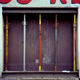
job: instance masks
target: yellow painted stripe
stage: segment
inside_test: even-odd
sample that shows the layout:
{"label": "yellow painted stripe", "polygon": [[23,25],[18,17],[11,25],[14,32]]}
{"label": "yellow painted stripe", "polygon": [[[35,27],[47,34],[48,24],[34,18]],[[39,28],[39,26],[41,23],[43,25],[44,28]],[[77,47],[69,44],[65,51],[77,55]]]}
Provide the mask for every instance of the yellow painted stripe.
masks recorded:
{"label": "yellow painted stripe", "polygon": [[6,15],[6,61],[4,62],[6,62],[5,66],[5,70],[7,70],[8,66],[8,15]]}
{"label": "yellow painted stripe", "polygon": [[74,23],[76,23],[76,14],[74,14]]}
{"label": "yellow painted stripe", "polygon": [[75,31],[76,19],[76,14],[74,14],[74,30],[73,37],[74,35],[73,39],[74,37],[73,41],[74,40],[73,42],[74,42],[73,45],[74,45],[73,50],[74,48],[73,55],[74,57],[73,60],[74,58],[73,63],[73,69],[75,72],[75,41],[74,43],[75,39],[74,41],[75,38],[74,39],[75,36]]}
{"label": "yellow painted stripe", "polygon": [[57,71],[57,66],[55,66],[55,71]]}
{"label": "yellow painted stripe", "polygon": [[74,70],[75,72],[75,60],[74,62],[74,66],[73,64]]}
{"label": "yellow painted stripe", "polygon": [[39,24],[41,24],[41,14],[39,14]]}
{"label": "yellow painted stripe", "polygon": [[39,71],[41,71],[41,66],[39,66]]}

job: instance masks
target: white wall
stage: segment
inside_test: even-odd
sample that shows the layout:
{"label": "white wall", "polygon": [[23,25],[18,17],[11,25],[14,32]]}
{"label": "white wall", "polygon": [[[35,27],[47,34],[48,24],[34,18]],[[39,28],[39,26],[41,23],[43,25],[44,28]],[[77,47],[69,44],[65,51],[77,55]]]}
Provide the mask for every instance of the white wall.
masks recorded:
{"label": "white wall", "polygon": [[3,69],[3,23],[2,12],[2,8],[0,4],[0,77],[1,77]]}
{"label": "white wall", "polygon": [[79,72],[79,79],[80,77],[80,6],[78,9],[78,21],[77,34],[77,51],[78,55],[77,53],[77,59],[78,65],[77,65]]}
{"label": "white wall", "polygon": [[62,7],[60,8],[64,7],[68,8],[68,7],[72,8],[70,7],[79,7],[80,5],[78,4],[72,4],[71,0],[65,0],[68,2],[66,4],[62,4],[61,1],[62,0],[56,0],[56,3],[55,4],[51,4],[50,1],[52,0],[33,0],[29,3],[24,5],[25,4],[20,4],[17,0],[13,0],[7,4],[2,4],[4,8],[5,7],[20,7],[18,8],[22,7],[26,8],[24,7],[29,8],[35,7],[34,8],[36,7],[41,8],[45,7],[43,8],[47,7],[50,8],[48,7],[55,8],[57,7],[58,8]]}

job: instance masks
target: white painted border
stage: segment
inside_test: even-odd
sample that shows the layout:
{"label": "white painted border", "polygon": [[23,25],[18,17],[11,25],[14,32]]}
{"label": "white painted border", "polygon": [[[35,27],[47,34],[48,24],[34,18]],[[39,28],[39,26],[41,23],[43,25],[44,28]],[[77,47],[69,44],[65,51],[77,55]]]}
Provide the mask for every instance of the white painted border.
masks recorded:
{"label": "white painted border", "polygon": [[2,7],[0,5],[0,78],[2,76],[3,68],[3,56],[4,56],[3,51],[4,47],[3,49],[3,41],[4,43],[3,39],[4,41],[3,34],[3,18],[2,11]]}
{"label": "white painted border", "polygon": [[30,3],[26,4],[22,4],[20,3],[16,0],[12,0],[12,1],[6,4],[2,4],[3,7],[16,7],[21,8],[19,7],[30,8],[50,8],[48,7],[53,8],[75,8],[80,7],[80,4],[72,4],[72,1],[71,3],[72,0],[65,0],[68,2],[66,4],[62,4],[60,0],[56,0],[56,3],[55,4],[51,4],[50,1],[52,0],[32,0]]}

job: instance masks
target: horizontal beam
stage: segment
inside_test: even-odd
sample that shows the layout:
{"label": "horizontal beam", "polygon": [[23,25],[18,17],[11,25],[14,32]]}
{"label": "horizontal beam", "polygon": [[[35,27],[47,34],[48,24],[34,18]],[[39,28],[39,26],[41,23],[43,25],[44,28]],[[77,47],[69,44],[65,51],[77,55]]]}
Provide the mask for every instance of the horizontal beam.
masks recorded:
{"label": "horizontal beam", "polygon": [[28,71],[22,72],[24,71],[20,72],[22,71],[14,72],[16,71],[13,71],[9,72],[3,72],[3,76],[6,77],[13,77],[14,74],[14,77],[25,77],[30,78],[30,77],[34,78],[35,76],[35,78],[39,77],[43,78],[47,77],[47,78],[60,77],[73,77],[78,78],[78,72],[77,71],[71,72],[72,71],[68,72],[56,71],[57,72],[53,71]]}
{"label": "horizontal beam", "polygon": [[74,8],[58,8],[60,9],[56,8],[42,8],[44,9],[40,8],[3,8],[3,13],[77,13],[77,8],[72,9]]}
{"label": "horizontal beam", "polygon": [[34,74],[32,73],[37,74],[64,74],[62,73],[67,74],[78,74],[78,71],[63,71],[65,72],[59,71],[3,71],[3,74],[26,74],[24,73],[29,74]]}

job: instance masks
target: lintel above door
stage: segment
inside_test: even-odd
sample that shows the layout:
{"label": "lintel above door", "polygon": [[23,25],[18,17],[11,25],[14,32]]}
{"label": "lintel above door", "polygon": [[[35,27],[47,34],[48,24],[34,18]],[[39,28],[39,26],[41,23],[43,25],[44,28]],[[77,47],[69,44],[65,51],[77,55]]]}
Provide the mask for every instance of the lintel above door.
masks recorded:
{"label": "lintel above door", "polygon": [[3,8],[3,13],[77,13],[77,8]]}

